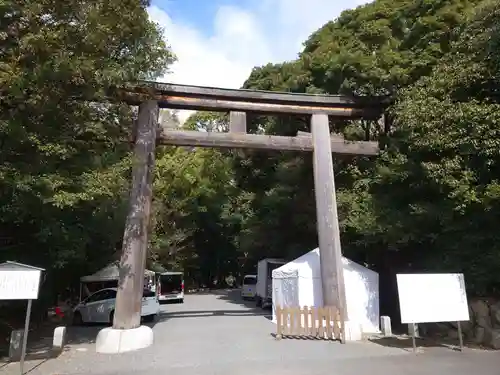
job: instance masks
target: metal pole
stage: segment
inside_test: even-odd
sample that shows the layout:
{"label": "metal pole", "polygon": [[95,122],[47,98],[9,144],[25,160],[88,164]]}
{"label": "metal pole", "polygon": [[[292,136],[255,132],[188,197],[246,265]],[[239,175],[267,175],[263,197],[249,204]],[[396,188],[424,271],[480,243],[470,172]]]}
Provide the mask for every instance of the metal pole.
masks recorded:
{"label": "metal pole", "polygon": [[460,351],[463,351],[463,341],[461,325],[460,321],[457,321],[458,334],[459,342]]}
{"label": "metal pole", "polygon": [[20,362],[20,374],[23,375],[24,373],[24,363],[26,352],[27,344],[27,340],[28,336],[30,319],[32,304],[32,300],[30,299],[27,304],[27,309],[26,314],[24,331],[23,338],[21,355]]}
{"label": "metal pole", "polygon": [[328,116],[324,114],[314,114],[311,119],[311,127],[313,140],[314,175],[316,204],[321,276],[323,293],[323,306],[335,307],[339,309],[342,327],[341,332],[341,342],[345,344],[345,321],[347,320],[345,290],[338,218],[332,156]]}
{"label": "metal pole", "polygon": [[416,327],[415,323],[412,323],[412,328],[413,326],[412,333],[412,341],[413,351],[415,354],[417,350],[416,345],[416,337],[415,339],[416,331]]}

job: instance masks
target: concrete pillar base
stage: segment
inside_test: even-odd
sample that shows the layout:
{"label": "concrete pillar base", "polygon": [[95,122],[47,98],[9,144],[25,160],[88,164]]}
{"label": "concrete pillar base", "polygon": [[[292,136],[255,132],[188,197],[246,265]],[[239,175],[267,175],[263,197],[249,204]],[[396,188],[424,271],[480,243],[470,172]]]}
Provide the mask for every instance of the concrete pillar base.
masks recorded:
{"label": "concrete pillar base", "polygon": [[105,328],[99,331],[96,341],[96,352],[100,353],[111,354],[133,351],[149,347],[153,342],[153,332],[151,328],[147,326],[141,326],[137,328],[124,330],[110,328]]}
{"label": "concrete pillar base", "polygon": [[346,321],[345,324],[346,341],[361,341],[363,337],[363,333],[361,325],[352,321]]}

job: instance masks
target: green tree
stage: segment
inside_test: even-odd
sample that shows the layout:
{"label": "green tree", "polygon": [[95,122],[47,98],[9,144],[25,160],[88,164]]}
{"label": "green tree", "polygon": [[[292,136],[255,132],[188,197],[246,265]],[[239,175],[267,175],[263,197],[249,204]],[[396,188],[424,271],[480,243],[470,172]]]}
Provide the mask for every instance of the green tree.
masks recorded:
{"label": "green tree", "polygon": [[[469,285],[477,294],[495,289],[497,281],[491,276],[498,267],[491,259],[497,255],[493,227],[496,223],[493,217],[497,185],[496,168],[496,67],[496,1],[438,1],[424,2],[379,0],[346,12],[317,31],[306,41],[304,50],[296,61],[254,68],[244,88],[301,92],[366,95],[390,95],[398,101],[392,110],[396,130],[389,139],[389,147],[377,159],[335,160],[335,166],[343,249],[344,253],[356,260],[370,264],[386,274],[409,269],[428,269],[465,270]],[[312,247],[315,240],[314,211],[311,164],[306,155],[252,153],[238,164],[235,172],[239,186],[246,186],[246,195],[251,197],[252,214],[241,231],[250,247],[269,247],[259,255],[293,256]],[[252,122],[251,132],[261,126],[267,133],[293,135],[299,130],[309,130],[307,119],[282,116],[277,118],[261,117]],[[359,139],[365,131],[364,122],[337,122],[331,124],[332,131],[341,133],[348,139]],[[480,257],[474,250],[479,246],[483,249]],[[291,229],[304,232],[294,237]]]}
{"label": "green tree", "polygon": [[[440,61],[430,76],[421,79],[402,94],[394,109],[397,125],[392,148],[388,152],[381,167],[379,190],[390,188],[395,194],[382,195],[387,219],[396,217],[396,207],[405,219],[399,220],[400,228],[394,228],[399,234],[392,234],[413,243],[413,263],[417,266],[433,269],[463,270],[468,278],[469,287],[478,293],[498,293],[500,285],[498,274],[500,249],[498,245],[499,237],[497,230],[500,194],[500,146],[499,139],[500,107],[496,88],[500,82],[500,55],[498,51],[500,10],[499,2],[491,2],[479,8],[475,17],[461,32],[457,42],[453,44],[450,53]],[[403,231],[412,236],[401,237]]]}
{"label": "green tree", "polygon": [[[149,1],[80,1],[68,0],[0,1],[0,38],[2,42],[0,53],[0,211],[0,236],[3,242],[1,260],[12,259],[47,268],[49,277],[44,290],[50,290],[50,283],[59,277],[56,288],[66,287],[66,283],[110,260],[121,244],[129,182],[129,135],[135,113],[126,105],[100,102],[109,87],[126,82],[156,77],[164,73],[174,57],[162,39],[162,32],[157,25],[149,21],[146,9]],[[95,98],[95,101],[85,101],[81,98]]]}
{"label": "green tree", "polygon": [[[237,195],[232,171],[230,154],[214,149],[200,149],[185,147],[172,147],[161,150],[157,162],[157,173],[155,177],[155,208],[154,239],[152,245],[152,259],[170,268],[182,269],[185,273],[187,281],[210,286],[216,279],[219,283],[230,273],[236,270],[237,255],[234,244],[235,230],[237,224],[231,211],[233,197]],[[220,114],[198,112],[187,120],[183,128],[205,131],[215,131],[224,130],[228,123]]]}

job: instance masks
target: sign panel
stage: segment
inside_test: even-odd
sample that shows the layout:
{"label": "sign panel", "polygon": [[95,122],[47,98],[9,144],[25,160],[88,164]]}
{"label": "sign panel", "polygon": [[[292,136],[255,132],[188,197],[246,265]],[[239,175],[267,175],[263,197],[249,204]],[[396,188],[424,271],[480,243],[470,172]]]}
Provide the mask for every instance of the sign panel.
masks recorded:
{"label": "sign panel", "polygon": [[37,299],[38,297],[41,274],[41,270],[0,270],[0,300],[24,300]]}
{"label": "sign panel", "polygon": [[464,279],[463,274],[397,274],[397,281],[401,318],[402,324],[415,323],[447,322],[456,321],[469,321],[469,312]]}

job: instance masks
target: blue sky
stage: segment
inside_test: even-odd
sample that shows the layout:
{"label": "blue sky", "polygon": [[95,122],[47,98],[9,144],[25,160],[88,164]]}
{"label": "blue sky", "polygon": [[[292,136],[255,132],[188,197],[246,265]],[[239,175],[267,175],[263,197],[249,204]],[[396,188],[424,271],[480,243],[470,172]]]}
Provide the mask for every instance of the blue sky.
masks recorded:
{"label": "blue sky", "polygon": [[171,68],[171,73],[161,79],[161,81],[196,85],[240,88],[254,66],[259,66],[271,62],[275,63],[294,59],[300,51],[303,43],[309,35],[327,22],[336,18],[342,10],[353,8],[366,2],[366,0],[153,0],[152,5],[148,10],[151,19],[160,24],[165,30],[165,39],[171,46],[178,60]]}
{"label": "blue sky", "polygon": [[247,7],[251,6],[252,0],[154,0],[152,3],[168,13],[174,19],[184,23],[190,24],[198,28],[206,35],[213,33],[213,19],[219,7],[228,5],[239,6],[243,6]]}

